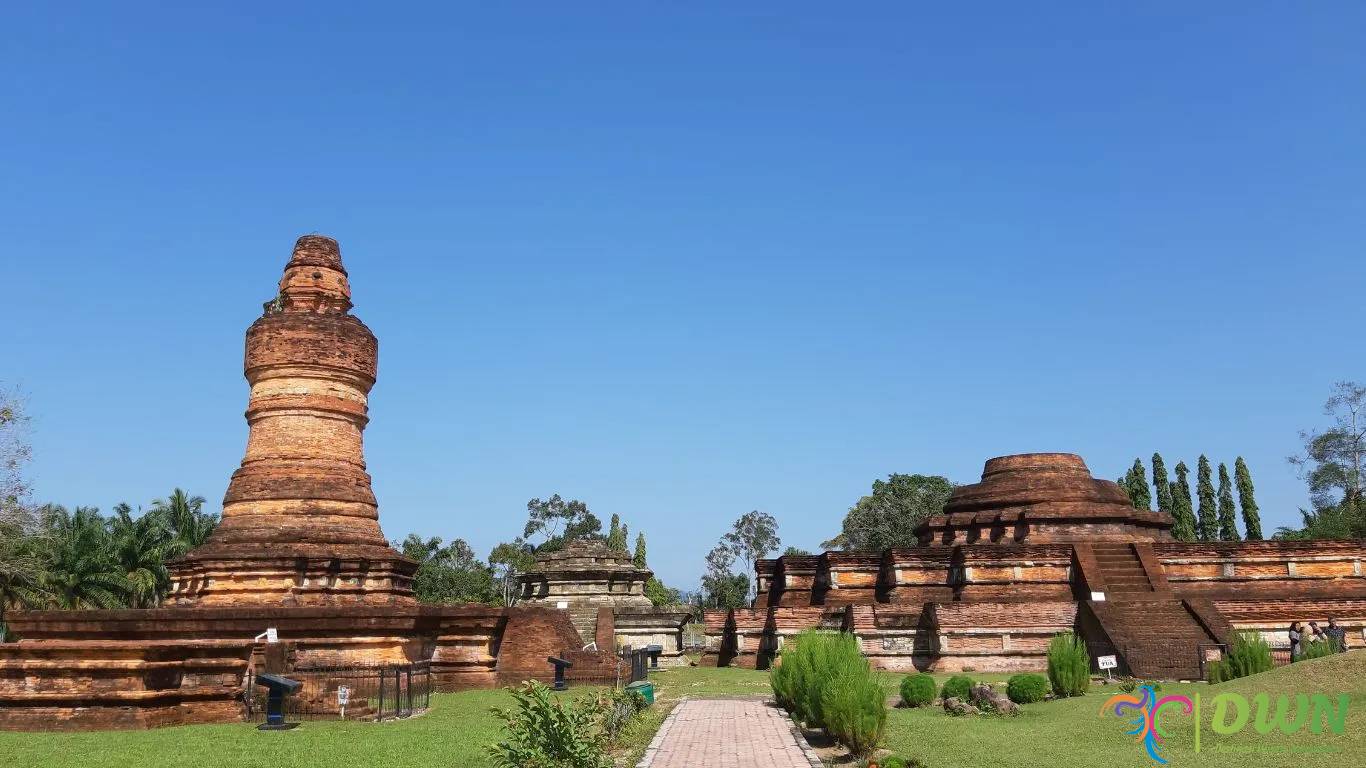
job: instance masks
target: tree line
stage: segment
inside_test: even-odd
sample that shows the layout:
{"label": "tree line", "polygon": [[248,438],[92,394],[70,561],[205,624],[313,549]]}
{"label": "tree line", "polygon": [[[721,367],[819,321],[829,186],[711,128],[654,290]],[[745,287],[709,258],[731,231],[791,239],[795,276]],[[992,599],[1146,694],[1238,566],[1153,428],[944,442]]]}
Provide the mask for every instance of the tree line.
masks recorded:
{"label": "tree line", "polygon": [[[467,542],[459,538],[444,546],[440,537],[424,538],[414,533],[392,546],[420,564],[414,576],[413,591],[420,602],[451,604],[470,602],[512,605],[518,600],[518,576],[534,569],[539,556],[564,549],[568,543],[576,541],[596,541],[604,543],[610,550],[631,558],[636,567],[648,569],[646,542],[643,532],[636,535],[634,553],[629,546],[629,527],[615,514],[611,517],[609,530],[603,534],[601,520],[580,500],[566,500],[556,493],[548,499],[532,498],[527,505],[527,518],[522,535],[493,547],[486,561],[479,560]],[[685,596],[653,576],[645,584],[645,594],[654,605],[682,604]]]}
{"label": "tree line", "polygon": [[[1155,452],[1152,457],[1153,480],[1150,488],[1143,460],[1137,458],[1126,474],[1116,481],[1126,493],[1135,509],[1151,511],[1155,497],[1158,511],[1173,516],[1172,536],[1181,541],[1239,541],[1245,536],[1248,541],[1263,539],[1259,511],[1250,472],[1243,458],[1237,456],[1234,465],[1238,498],[1235,510],[1233,486],[1226,464],[1218,464],[1219,482],[1217,492],[1213,483],[1213,471],[1209,458],[1200,454],[1197,463],[1196,507],[1189,482],[1189,469],[1183,460],[1175,466],[1176,481],[1170,480],[1162,456]],[[1244,533],[1240,535],[1236,524],[1240,509]]]}
{"label": "tree line", "polygon": [[6,608],[47,609],[85,609],[148,608],[161,606],[172,588],[167,562],[183,555],[203,543],[217,524],[218,515],[203,512],[204,497],[192,496],[177,488],[165,499],[156,499],[145,513],[123,502],[114,506],[112,515],[104,516],[97,507],[77,507],[73,510],[52,503],[31,511],[11,506],[7,527],[0,539],[0,616]]}

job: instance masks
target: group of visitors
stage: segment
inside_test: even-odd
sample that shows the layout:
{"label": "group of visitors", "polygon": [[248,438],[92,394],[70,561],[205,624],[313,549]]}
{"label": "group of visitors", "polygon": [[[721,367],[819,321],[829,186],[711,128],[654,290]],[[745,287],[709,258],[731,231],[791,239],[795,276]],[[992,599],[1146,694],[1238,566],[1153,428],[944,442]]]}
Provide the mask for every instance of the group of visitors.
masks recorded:
{"label": "group of visitors", "polygon": [[1320,627],[1316,621],[1309,621],[1307,629],[1302,622],[1296,621],[1291,624],[1289,630],[1290,651],[1292,661],[1297,661],[1303,653],[1307,643],[1316,642],[1329,642],[1335,652],[1346,652],[1346,631],[1338,625],[1335,619],[1330,617],[1326,629]]}

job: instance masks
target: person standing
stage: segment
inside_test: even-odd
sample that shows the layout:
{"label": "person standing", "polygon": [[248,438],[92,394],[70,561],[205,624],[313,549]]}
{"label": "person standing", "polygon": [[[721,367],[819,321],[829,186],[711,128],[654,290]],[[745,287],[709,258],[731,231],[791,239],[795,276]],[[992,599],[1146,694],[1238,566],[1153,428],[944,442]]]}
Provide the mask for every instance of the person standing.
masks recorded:
{"label": "person standing", "polygon": [[1332,643],[1336,652],[1346,652],[1346,630],[1338,625],[1334,617],[1329,617],[1326,634]]}
{"label": "person standing", "polygon": [[1299,660],[1302,650],[1302,645],[1303,637],[1302,626],[1300,622],[1296,621],[1290,625],[1288,632],[1290,645],[1290,653],[1292,663]]}

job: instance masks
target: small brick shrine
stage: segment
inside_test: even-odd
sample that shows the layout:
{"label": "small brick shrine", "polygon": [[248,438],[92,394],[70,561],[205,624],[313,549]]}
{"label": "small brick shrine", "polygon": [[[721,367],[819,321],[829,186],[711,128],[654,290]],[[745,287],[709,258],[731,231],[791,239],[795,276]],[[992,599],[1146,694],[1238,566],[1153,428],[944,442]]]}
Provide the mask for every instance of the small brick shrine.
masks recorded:
{"label": "small brick shrine", "polygon": [[[645,593],[645,585],[654,574],[648,569],[637,567],[629,555],[612,551],[605,543],[597,541],[570,541],[562,551],[538,555],[536,567],[518,576],[520,604],[544,606],[566,611],[582,638],[596,638],[600,650],[612,650],[618,646],[638,648],[657,645],[663,648],[657,660],[660,666],[686,665],[682,647],[682,628],[692,616],[688,606],[654,606]],[[612,631],[603,633],[598,626],[605,620],[612,621]]]}
{"label": "small brick shrine", "polygon": [[[609,653],[580,652],[583,642],[565,612],[536,607],[418,606],[410,585],[416,565],[388,545],[378,523],[378,509],[363,459],[362,434],[368,419],[367,397],[376,379],[378,344],[369,329],[351,314],[350,286],[335,240],[308,235],[298,240],[274,298],[247,332],[244,372],[250,386],[246,456],[227,489],[221,523],[204,545],[171,566],[174,583],[167,607],[147,610],[10,612],[6,620],[20,642],[0,645],[0,730],[84,730],[237,721],[245,715],[242,697],[247,669],[288,673],[312,668],[429,662],[439,690],[513,684],[525,679],[554,680],[548,656],[570,654],[579,674],[599,676],[616,661]],[[253,640],[270,628],[277,628],[280,644],[268,647]]]}
{"label": "small brick shrine", "polygon": [[1235,630],[1256,630],[1282,645],[1290,622],[1336,618],[1353,646],[1362,646],[1366,623],[1366,541],[1264,541],[1192,544],[1172,540],[1170,515],[1134,509],[1117,483],[1094,479],[1080,457],[1067,454],[1025,454],[988,460],[980,483],[956,488],[942,514],[928,519],[915,530],[920,546],[873,552],[827,552],[819,556],[787,557],[756,562],[758,595],[754,608],[705,612],[708,664],[768,667],[787,638],[809,627],[851,631],[876,667],[893,670],[984,671],[1044,670],[1046,647],[1054,635],[1071,630],[1085,638],[1093,657],[1116,654],[1124,674],[1161,679],[1197,679],[1214,645],[1229,643]]}

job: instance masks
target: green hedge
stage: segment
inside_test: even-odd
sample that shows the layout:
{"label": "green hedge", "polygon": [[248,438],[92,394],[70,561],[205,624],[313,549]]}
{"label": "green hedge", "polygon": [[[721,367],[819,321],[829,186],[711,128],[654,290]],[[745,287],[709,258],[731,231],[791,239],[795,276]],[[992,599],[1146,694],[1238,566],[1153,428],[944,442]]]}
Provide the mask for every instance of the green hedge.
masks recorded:
{"label": "green hedge", "polygon": [[956,675],[946,681],[941,692],[942,699],[957,698],[966,702],[969,698],[970,691],[974,683],[970,677],[962,675]]}
{"label": "green hedge", "polygon": [[900,687],[900,695],[903,706],[912,707],[924,706],[933,702],[936,694],[936,685],[932,676],[927,672],[906,676],[902,681]]}
{"label": "green hedge", "polygon": [[1025,704],[1038,702],[1044,700],[1049,690],[1050,685],[1048,680],[1043,675],[1035,674],[1017,674],[1009,679],[1007,687],[1007,695],[1010,700],[1018,704]]}
{"label": "green hedge", "polygon": [[1274,667],[1270,647],[1258,632],[1239,632],[1234,637],[1228,652],[1222,660],[1207,665],[1207,676],[1212,684],[1269,671]]}

